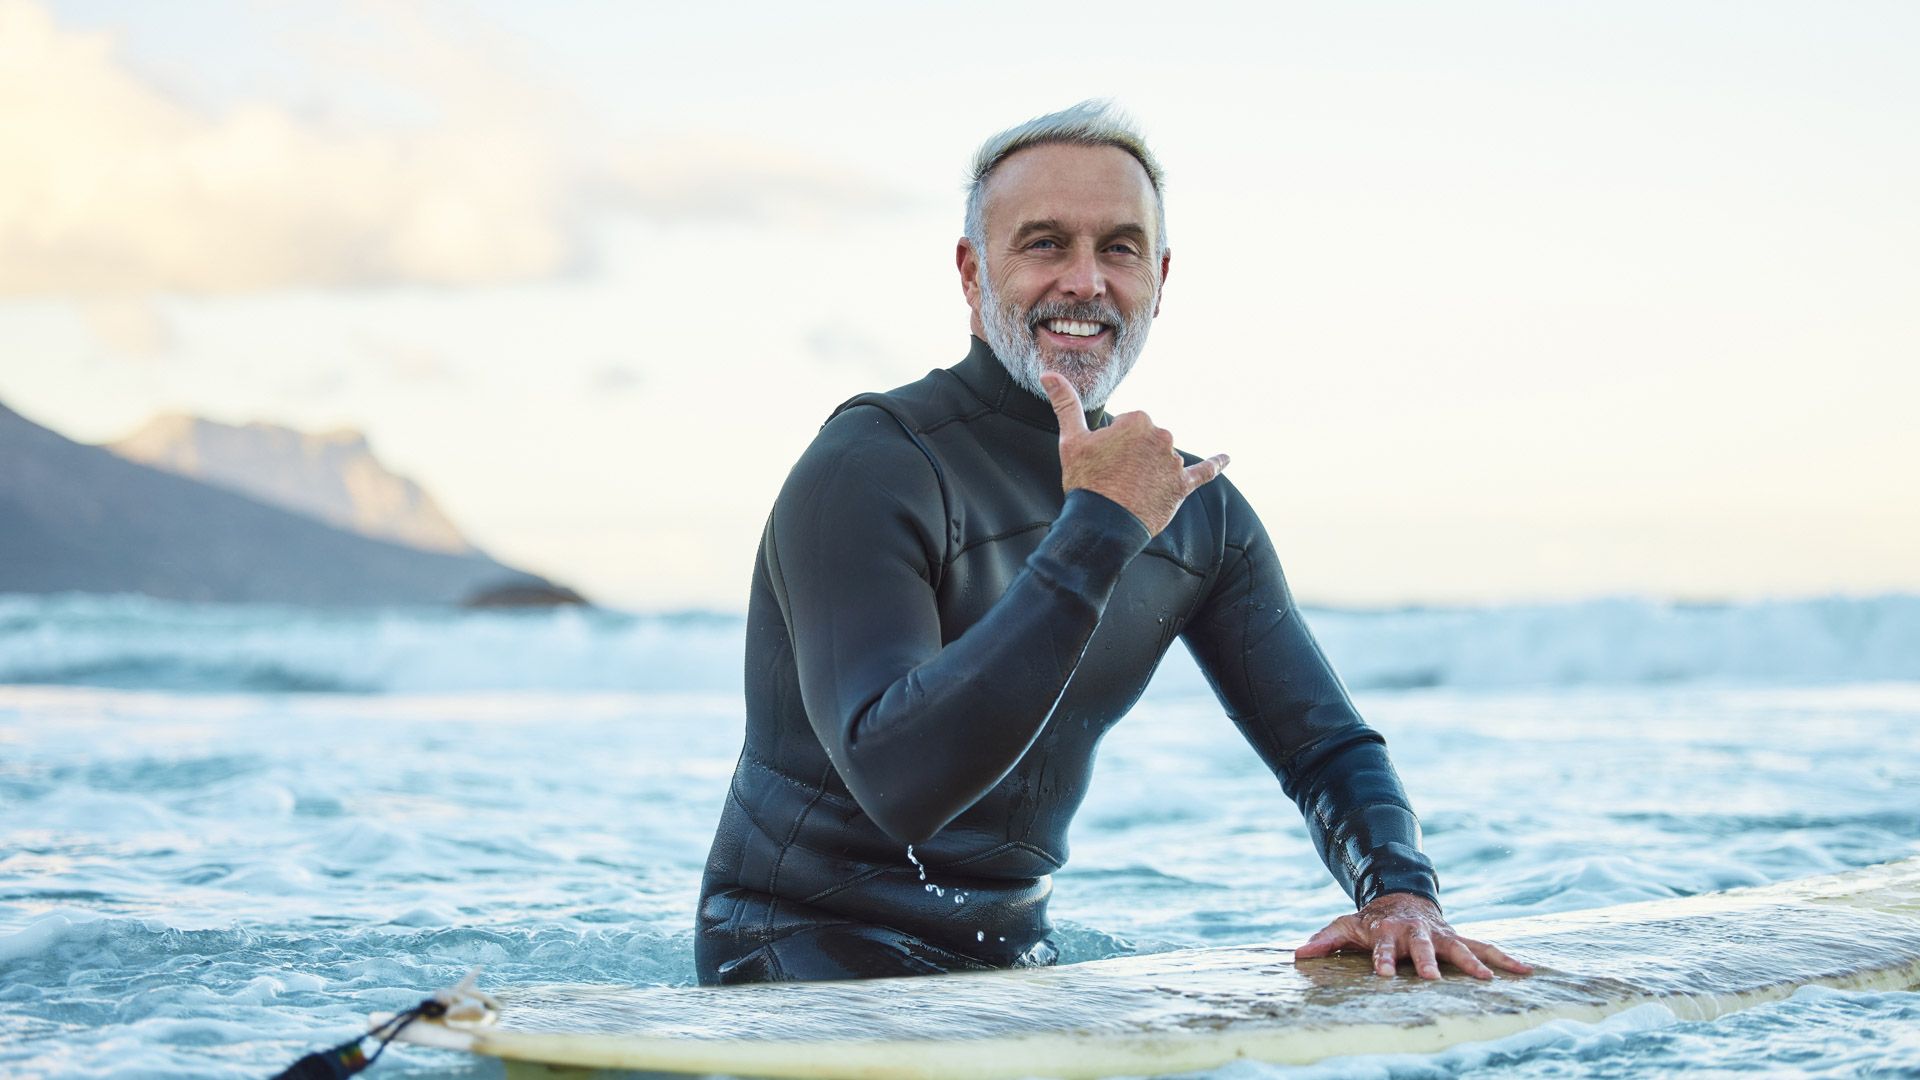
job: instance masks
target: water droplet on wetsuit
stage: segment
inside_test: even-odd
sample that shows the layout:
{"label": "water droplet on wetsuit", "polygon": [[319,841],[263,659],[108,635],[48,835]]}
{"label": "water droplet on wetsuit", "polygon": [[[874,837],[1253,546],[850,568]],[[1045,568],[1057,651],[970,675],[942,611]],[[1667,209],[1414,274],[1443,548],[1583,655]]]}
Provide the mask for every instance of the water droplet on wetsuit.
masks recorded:
{"label": "water droplet on wetsuit", "polygon": [[[918,870],[919,880],[923,882],[925,891],[933,893],[937,896],[944,897],[948,894],[945,888],[929,881],[926,867],[915,856],[912,845],[907,846],[907,858]],[[953,900],[956,905],[962,904],[966,901],[965,894],[956,889]]]}

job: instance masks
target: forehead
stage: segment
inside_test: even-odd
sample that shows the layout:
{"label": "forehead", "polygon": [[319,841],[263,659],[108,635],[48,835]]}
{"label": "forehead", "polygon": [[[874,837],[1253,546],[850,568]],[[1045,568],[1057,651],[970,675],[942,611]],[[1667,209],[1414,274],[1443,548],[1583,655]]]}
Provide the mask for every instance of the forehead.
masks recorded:
{"label": "forehead", "polygon": [[1154,225],[1154,192],[1146,170],[1134,156],[1119,147],[1064,144],[1045,144],[1021,149],[1003,160],[989,178],[982,203],[989,233],[1013,230],[1026,221],[1048,219],[1093,232],[1131,224],[1151,233]]}

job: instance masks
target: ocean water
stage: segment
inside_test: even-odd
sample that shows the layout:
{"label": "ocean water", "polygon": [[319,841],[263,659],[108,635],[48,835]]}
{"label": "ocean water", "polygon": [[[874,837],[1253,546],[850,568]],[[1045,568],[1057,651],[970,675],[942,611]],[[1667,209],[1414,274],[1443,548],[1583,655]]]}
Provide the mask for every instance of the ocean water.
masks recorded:
{"label": "ocean water", "polygon": [[[401,1009],[480,964],[484,987],[560,981],[672,986],[692,981],[690,922],[699,871],[739,742],[739,620],[723,616],[639,617],[606,612],[334,614],[112,598],[0,599],[0,1075],[19,1077],[267,1077],[302,1054],[351,1036],[368,1011]],[[1389,745],[1423,819],[1451,918],[1463,921],[1570,910],[1834,872],[1920,852],[1920,599],[1887,597],[1701,607],[1636,601],[1477,610],[1310,613],[1310,621]],[[1148,695],[1107,741],[1052,905],[1067,962],[1198,945],[1298,941],[1348,906],[1309,847],[1299,817],[1176,652]],[[1213,1076],[1663,1076],[1674,1074],[1920,1075],[1920,994],[1811,991],[1711,1023],[1678,1022],[1658,1006],[1433,1055],[1351,1058],[1301,1070],[1237,1064]],[[498,1077],[498,1064],[396,1045],[369,1076]]]}

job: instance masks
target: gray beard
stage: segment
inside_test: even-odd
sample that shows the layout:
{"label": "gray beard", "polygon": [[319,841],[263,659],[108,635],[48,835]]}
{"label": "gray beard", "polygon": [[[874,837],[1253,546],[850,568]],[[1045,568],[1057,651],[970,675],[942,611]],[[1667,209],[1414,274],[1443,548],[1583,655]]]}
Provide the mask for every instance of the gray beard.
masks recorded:
{"label": "gray beard", "polygon": [[[1002,301],[988,278],[984,260],[980,261],[981,315],[987,341],[1015,383],[1044,400],[1047,396],[1039,377],[1047,370],[1058,372],[1074,385],[1086,410],[1102,409],[1133,366],[1145,344],[1153,315],[1150,301],[1131,317],[1125,317],[1110,303],[1092,301],[1077,303],[1052,302],[1040,304],[1030,311]],[[1066,352],[1044,359],[1037,331],[1040,322],[1057,318],[1098,322],[1113,328],[1113,340],[1104,356]]]}

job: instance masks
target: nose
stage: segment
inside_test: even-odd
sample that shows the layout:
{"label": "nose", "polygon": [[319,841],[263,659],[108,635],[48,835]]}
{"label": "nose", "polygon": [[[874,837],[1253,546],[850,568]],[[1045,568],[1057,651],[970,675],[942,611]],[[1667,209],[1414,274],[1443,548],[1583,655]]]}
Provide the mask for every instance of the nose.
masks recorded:
{"label": "nose", "polygon": [[1076,245],[1073,250],[1055,285],[1062,294],[1080,300],[1096,299],[1104,295],[1106,288],[1105,278],[1096,252],[1088,246]]}

